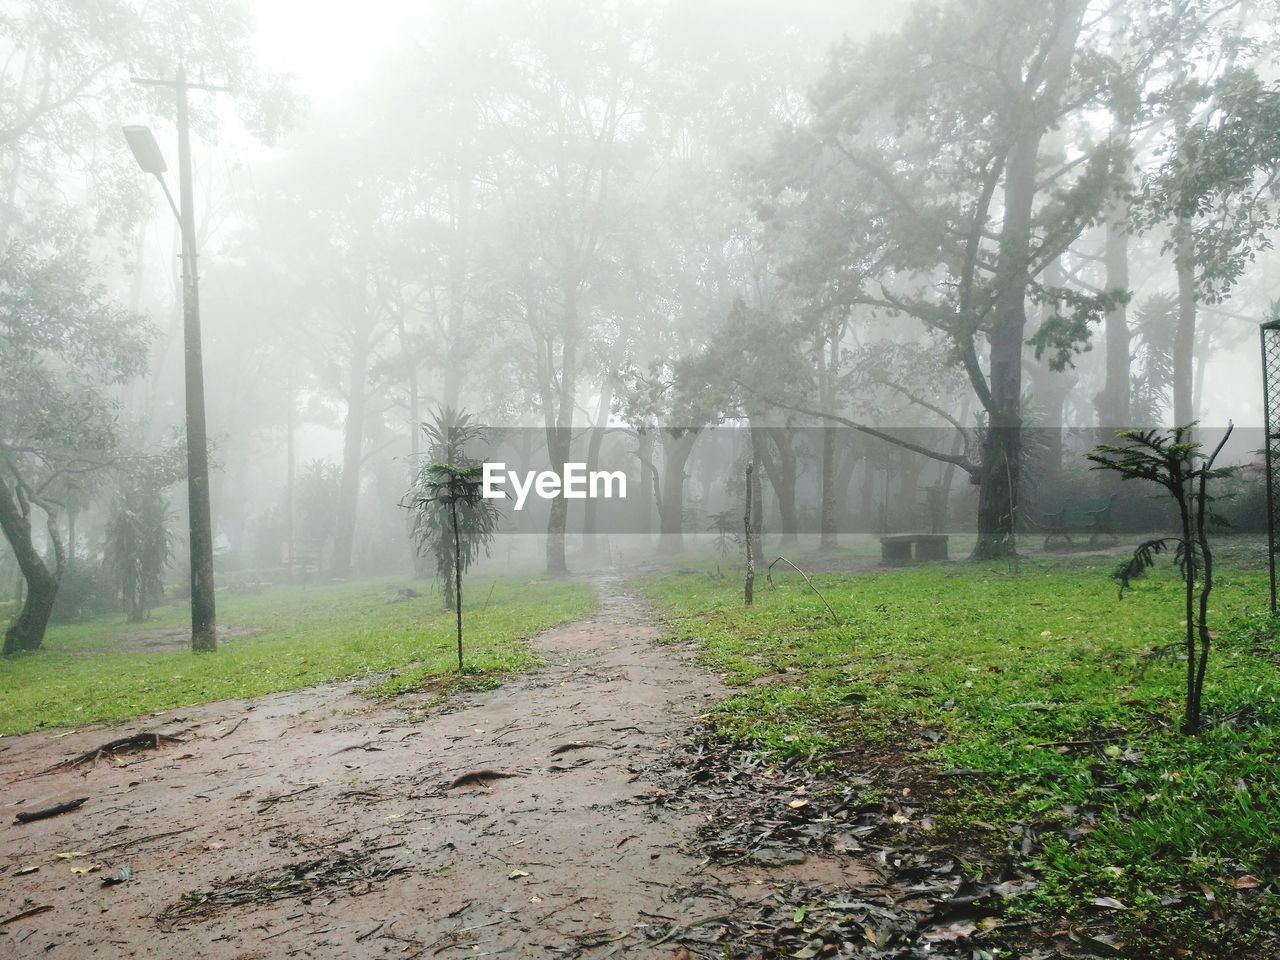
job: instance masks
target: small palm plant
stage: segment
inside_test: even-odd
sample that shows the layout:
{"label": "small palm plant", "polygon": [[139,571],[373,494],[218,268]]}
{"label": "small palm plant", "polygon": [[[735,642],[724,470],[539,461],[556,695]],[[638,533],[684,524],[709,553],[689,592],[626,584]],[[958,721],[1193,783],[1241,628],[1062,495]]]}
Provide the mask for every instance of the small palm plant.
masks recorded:
{"label": "small palm plant", "polygon": [[[426,462],[414,484],[416,490],[427,480],[431,466],[439,464],[459,467],[476,465],[476,461],[468,456],[468,449],[489,440],[488,430],[470,414],[451,407],[443,407],[434,413],[421,427],[427,443]],[[447,510],[414,512],[413,533],[421,554],[429,551],[433,554],[446,608],[453,609],[455,605],[454,576],[454,544]],[[463,552],[464,571],[482,546],[487,549],[492,538],[492,528],[486,537],[483,529],[471,530],[472,517],[464,509],[462,537],[469,544]],[[472,543],[473,535],[481,537],[479,541]]]}
{"label": "small palm plant", "polygon": [[1209,597],[1213,587],[1213,557],[1207,533],[1208,524],[1222,521],[1209,511],[1208,480],[1226,474],[1229,470],[1214,470],[1214,463],[1233,430],[1230,424],[1211,454],[1203,454],[1200,443],[1192,439],[1193,424],[1162,433],[1154,430],[1125,430],[1116,434],[1122,445],[1098,445],[1087,457],[1099,469],[1120,473],[1122,478],[1144,480],[1164,486],[1176,503],[1180,521],[1180,536],[1155,538],[1139,545],[1117,570],[1121,598],[1134,580],[1154,565],[1156,556],[1173,548],[1184,582],[1186,677],[1186,699],[1183,733],[1193,734],[1201,727],[1201,699],[1212,634],[1207,623]]}
{"label": "small palm plant", "polygon": [[413,513],[412,533],[420,552],[430,551],[435,558],[437,573],[442,582],[446,607],[456,610],[458,669],[463,671],[462,579],[465,572],[483,549],[487,552],[493,540],[499,514],[495,504],[483,496],[483,467],[466,456],[465,443],[486,438],[484,430],[467,415],[446,408],[436,414],[432,422],[424,426],[424,432],[432,442],[431,454],[434,459],[422,467],[411,491],[408,505]]}
{"label": "small palm plant", "polygon": [[708,530],[715,534],[714,546],[720,558],[724,560],[734,548],[739,539],[736,534],[736,529],[738,518],[734,510],[726,510],[708,515]]}

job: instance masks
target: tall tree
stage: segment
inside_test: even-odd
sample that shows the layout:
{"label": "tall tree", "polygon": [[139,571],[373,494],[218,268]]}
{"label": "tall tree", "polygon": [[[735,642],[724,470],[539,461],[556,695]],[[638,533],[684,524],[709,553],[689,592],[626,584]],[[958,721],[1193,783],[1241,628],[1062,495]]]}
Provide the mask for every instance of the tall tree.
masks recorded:
{"label": "tall tree", "polygon": [[[67,482],[98,471],[114,459],[116,411],[112,388],[143,370],[149,333],[142,318],[114,307],[89,258],[75,221],[55,220],[10,225],[0,258],[0,529],[14,553],[27,586],[24,606],[5,634],[3,653],[7,654],[40,648],[64,567],[66,550],[59,522]],[[33,525],[37,510],[45,515],[45,554]]]}
{"label": "tall tree", "polygon": [[1031,298],[1054,305],[1052,320],[1039,326],[1036,346],[1058,365],[1067,364],[1108,299],[1046,284],[1041,274],[1097,217],[1112,182],[1117,150],[1084,137],[1062,163],[1051,163],[1041,146],[1048,132],[1101,99],[1104,86],[1082,0],[1059,0],[1038,6],[1007,0],[984,0],[968,5],[918,5],[900,32],[867,45],[843,45],[814,96],[814,120],[787,140],[777,158],[777,194],[765,214],[801,221],[808,239],[807,296],[828,308],[862,305],[915,318],[946,337],[985,415],[986,427],[980,464],[977,557],[998,557],[1014,551],[1022,451],[1023,354],[1028,339],[1027,302]]}
{"label": "tall tree", "polygon": [[[576,2],[521,4],[519,13],[507,6],[504,28],[496,32],[509,72],[484,106],[484,122],[508,134],[502,157],[502,205],[509,228],[510,248],[521,264],[518,316],[526,331],[551,466],[560,473],[571,456],[572,429],[579,396],[580,367],[592,334],[591,287],[620,223],[616,198],[624,194],[629,147],[643,127],[639,112],[646,80],[646,12],[633,2],[605,6]],[[548,572],[565,573],[568,500],[559,496],[552,501],[547,526],[546,561]]]}

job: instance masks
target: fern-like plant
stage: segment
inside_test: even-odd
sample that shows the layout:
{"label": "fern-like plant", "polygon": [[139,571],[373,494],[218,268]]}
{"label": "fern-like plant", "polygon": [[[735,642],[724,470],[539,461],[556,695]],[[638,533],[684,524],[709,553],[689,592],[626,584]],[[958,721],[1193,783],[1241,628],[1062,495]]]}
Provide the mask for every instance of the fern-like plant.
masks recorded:
{"label": "fern-like plant", "polygon": [[707,530],[715,534],[714,546],[721,559],[726,558],[738,541],[735,531],[738,520],[734,510],[725,510],[708,516]]}
{"label": "fern-like plant", "polygon": [[1215,462],[1233,429],[1230,424],[1212,453],[1204,454],[1200,443],[1192,439],[1193,424],[1163,432],[1154,430],[1125,430],[1116,434],[1121,443],[1098,445],[1087,457],[1097,468],[1117,473],[1124,479],[1144,480],[1164,487],[1178,506],[1181,536],[1156,538],[1141,543],[1117,570],[1121,598],[1134,581],[1154,565],[1158,555],[1172,551],[1184,579],[1186,677],[1185,711],[1182,732],[1192,734],[1201,727],[1201,700],[1212,635],[1207,623],[1208,603],[1213,587],[1213,557],[1208,536],[1208,524],[1224,522],[1209,510],[1208,480],[1228,471],[1214,469]]}
{"label": "fern-like plant", "polygon": [[483,496],[483,467],[466,454],[466,444],[485,439],[485,430],[468,415],[446,408],[436,414],[423,429],[431,443],[432,460],[422,467],[410,492],[408,505],[413,515],[412,533],[420,552],[430,551],[436,561],[437,574],[442,583],[446,606],[456,610],[458,669],[463,670],[463,636],[462,591],[463,574],[483,549],[487,552],[493,541],[499,515],[494,502]]}

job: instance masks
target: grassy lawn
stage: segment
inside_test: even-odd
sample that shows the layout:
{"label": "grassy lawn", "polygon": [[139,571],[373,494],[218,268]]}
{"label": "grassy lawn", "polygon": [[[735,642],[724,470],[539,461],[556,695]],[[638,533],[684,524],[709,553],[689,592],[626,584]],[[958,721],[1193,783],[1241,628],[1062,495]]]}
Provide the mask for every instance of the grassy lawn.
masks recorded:
{"label": "grassy lawn", "polygon": [[1100,915],[1097,898],[1115,898],[1124,908],[1108,911],[1135,956],[1249,956],[1280,928],[1280,766],[1280,684],[1274,626],[1266,616],[1266,573],[1229,567],[1220,573],[1210,621],[1218,631],[1205,690],[1205,708],[1216,723],[1195,739],[1177,734],[1185,664],[1167,645],[1181,637],[1180,584],[1166,566],[1118,600],[1112,559],[1078,557],[1027,561],[1018,565],[944,564],[866,575],[824,574],[812,577],[844,622],[834,627],[821,602],[796,574],[775,575],[776,589],[757,581],[755,608],[743,608],[740,581],[698,572],[654,578],[646,587],[668,615],[672,634],[701,641],[706,661],[742,690],[718,707],[719,732],[769,755],[799,757],[838,776],[838,763],[823,758],[851,744],[877,744],[940,770],[967,771],[936,797],[938,833],[998,854],[1024,826],[1041,838],[1022,865],[1037,874],[1037,889],[1010,902],[1011,914],[1044,919]]}
{"label": "grassy lawn", "polygon": [[[262,629],[224,644],[215,655],[195,655],[186,650],[122,653],[117,650],[139,634],[187,626],[189,613],[182,603],[160,608],[148,623],[130,626],[119,617],[51,628],[41,651],[0,661],[0,734],[129,718],[162,709],[300,688],[322,682],[399,671],[395,676],[378,676],[370,689],[386,695],[410,689],[457,667],[454,614],[444,611],[438,593],[399,603],[389,603],[402,579],[317,586],[279,586],[254,594],[219,596],[219,622],[225,626]],[[531,665],[536,658],[521,640],[551,626],[591,615],[595,603],[590,588],[580,583],[477,579],[467,585],[465,614],[466,654],[469,682],[496,682],[496,676]]]}

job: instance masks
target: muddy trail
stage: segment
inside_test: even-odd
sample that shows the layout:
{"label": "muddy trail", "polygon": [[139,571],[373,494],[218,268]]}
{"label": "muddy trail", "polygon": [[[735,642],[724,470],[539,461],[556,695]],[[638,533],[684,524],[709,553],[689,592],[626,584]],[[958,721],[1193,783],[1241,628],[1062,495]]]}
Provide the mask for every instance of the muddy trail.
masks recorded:
{"label": "muddy trail", "polygon": [[[683,734],[724,691],[682,645],[658,645],[655,619],[618,581],[596,580],[603,606],[593,620],[550,630],[531,641],[547,665],[488,692],[460,694],[443,707],[426,708],[412,697],[376,704],[347,683],[186,709],[132,723],[7,738],[0,747],[0,771],[9,818],[87,796],[79,810],[29,823],[7,822],[0,862],[0,957],[430,957],[439,955],[672,956],[679,933],[702,929],[709,917],[768,891],[758,871],[707,863],[693,837],[708,817],[683,796],[681,772],[670,763]],[[162,735],[110,754],[94,754],[100,746],[142,732]],[[835,868],[822,879],[833,886],[851,879]]]}

